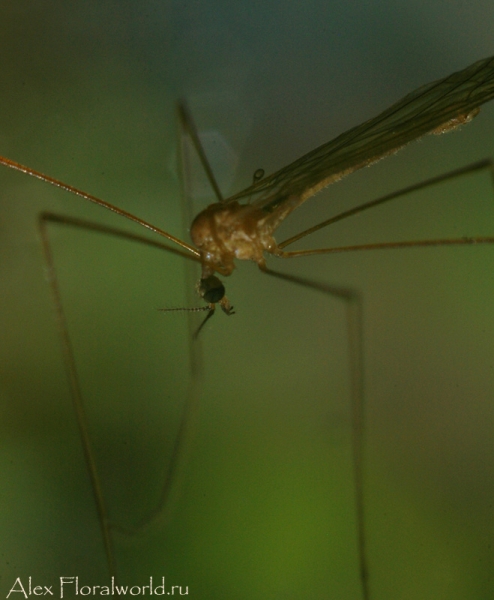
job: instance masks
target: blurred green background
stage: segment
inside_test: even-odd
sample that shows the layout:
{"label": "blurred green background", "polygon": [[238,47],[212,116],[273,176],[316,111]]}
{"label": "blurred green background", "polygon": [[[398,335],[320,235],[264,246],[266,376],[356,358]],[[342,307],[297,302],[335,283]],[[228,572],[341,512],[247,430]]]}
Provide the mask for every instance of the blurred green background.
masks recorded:
{"label": "blurred green background", "polygon": [[[494,53],[492,2],[280,2],[46,1],[15,1],[0,6],[0,153],[113,203],[181,237],[182,225],[175,147],[175,101],[187,98],[225,195],[247,186],[258,167],[269,173],[382,110],[417,87]],[[146,585],[150,575],[189,589],[189,597],[200,599],[360,599],[356,543],[346,327],[342,303],[261,275],[253,264],[245,264],[225,283],[237,313],[232,319],[217,315],[203,332],[204,374],[196,433],[171,516],[139,537],[114,534],[119,578],[128,585]],[[494,249],[486,246],[382,252],[270,262],[273,268],[360,290],[364,300],[365,416],[365,501],[371,596],[374,600],[493,598],[494,336]],[[4,168],[0,171],[1,383],[1,501],[0,592],[6,595],[18,577],[40,585],[56,585],[60,576],[78,575],[82,584],[103,584],[108,572],[71,403],[35,219],[42,209],[142,232],[104,210]],[[183,259],[147,247],[61,227],[50,228],[55,261],[111,520],[129,527],[154,507],[190,381],[186,316],[160,313],[155,308],[187,305]],[[299,247],[454,236],[494,235],[494,193],[487,173],[480,173],[423,192],[318,233]],[[494,154],[494,106],[491,102],[469,127],[441,137],[430,137],[324,191],[293,215],[279,232],[279,241],[350,206]],[[199,175],[194,183],[197,209],[210,202]]]}

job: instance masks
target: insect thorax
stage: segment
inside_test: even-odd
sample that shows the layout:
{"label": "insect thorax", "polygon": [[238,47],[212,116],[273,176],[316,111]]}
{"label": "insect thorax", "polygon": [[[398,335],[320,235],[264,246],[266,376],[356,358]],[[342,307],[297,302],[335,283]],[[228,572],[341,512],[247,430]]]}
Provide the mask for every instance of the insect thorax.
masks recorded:
{"label": "insect thorax", "polygon": [[272,235],[273,229],[271,216],[261,209],[251,205],[242,205],[235,201],[228,203],[216,203],[209,206],[196,217],[192,223],[190,232],[192,240],[201,253],[202,271],[202,277],[205,278],[217,271],[224,275],[230,275],[235,268],[234,259],[252,260],[259,264],[264,266],[264,251],[276,253],[277,245]]}

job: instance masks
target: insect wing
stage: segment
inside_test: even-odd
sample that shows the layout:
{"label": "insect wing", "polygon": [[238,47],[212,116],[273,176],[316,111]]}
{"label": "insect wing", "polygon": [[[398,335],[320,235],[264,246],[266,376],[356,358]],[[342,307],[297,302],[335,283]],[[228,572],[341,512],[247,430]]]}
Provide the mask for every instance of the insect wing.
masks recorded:
{"label": "insect wing", "polygon": [[274,211],[289,197],[298,196],[300,200],[294,208],[309,198],[321,189],[358,169],[368,165],[396,151],[408,143],[428,133],[443,133],[471,120],[480,105],[494,98],[494,57],[489,57],[445,78],[422,86],[377,116],[350,130],[303,156],[294,162],[228,199],[230,201],[251,197],[253,203],[269,212]]}

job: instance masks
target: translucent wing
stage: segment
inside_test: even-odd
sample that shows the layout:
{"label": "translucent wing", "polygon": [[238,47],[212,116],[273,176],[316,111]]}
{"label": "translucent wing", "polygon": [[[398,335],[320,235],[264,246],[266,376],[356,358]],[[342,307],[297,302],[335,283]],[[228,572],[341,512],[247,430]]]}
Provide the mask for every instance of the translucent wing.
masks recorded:
{"label": "translucent wing", "polygon": [[[409,94],[376,117],[348,131],[232,197],[228,198],[226,202],[250,197],[253,204],[268,212],[283,212],[283,217],[322,188],[360,168],[368,165],[394,152],[411,141],[429,133],[443,133],[471,120],[478,112],[478,107],[494,97],[494,56],[479,61],[461,71],[452,74],[445,78],[423,86]],[[282,206],[289,197],[289,207]]]}

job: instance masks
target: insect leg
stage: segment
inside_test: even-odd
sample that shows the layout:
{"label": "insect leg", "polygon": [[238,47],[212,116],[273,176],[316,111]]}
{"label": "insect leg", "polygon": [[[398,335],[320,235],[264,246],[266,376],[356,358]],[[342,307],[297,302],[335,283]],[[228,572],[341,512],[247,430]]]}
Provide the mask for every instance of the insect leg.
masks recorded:
{"label": "insect leg", "polygon": [[364,384],[363,350],[362,331],[362,301],[358,292],[352,289],[334,286],[289,274],[278,272],[263,266],[262,271],[271,276],[322,292],[340,300],[345,303],[349,346],[349,359],[351,379],[352,448],[354,471],[353,476],[354,480],[357,539],[359,570],[363,600],[369,600],[370,596],[366,544],[366,531],[365,526],[363,465],[364,461]]}
{"label": "insect leg", "polygon": [[[361,213],[365,211],[395,200],[408,194],[431,186],[440,183],[479,171],[487,169],[491,173],[491,178],[494,184],[494,174],[492,161],[488,159],[452,171],[407,187],[397,191],[343,212],[312,227],[278,244],[278,246],[281,250],[291,244],[315,232],[336,222]],[[286,257],[290,257],[306,255],[311,253],[318,254],[328,252],[344,251],[341,249],[331,249],[329,248],[316,251],[303,251],[285,252],[280,255]],[[359,247],[349,248],[352,249],[370,249],[376,245],[364,245]],[[421,244],[406,243],[403,245],[421,245]],[[429,245],[425,243],[423,245]]]}
{"label": "insect leg", "polygon": [[[76,218],[45,212],[39,214],[39,228],[58,325],[64,360],[86,465],[91,485],[110,575],[117,578],[117,567],[114,549],[114,532],[135,533],[155,522],[158,518],[162,519],[164,514],[171,504],[171,498],[176,492],[184,464],[183,458],[189,445],[191,427],[199,393],[199,370],[192,368],[192,375],[166,473],[156,508],[132,528],[122,526],[111,521],[107,504],[104,496],[98,464],[88,431],[88,420],[84,404],[75,356],[63,305],[49,233],[49,226],[53,224],[90,231],[148,245],[193,260],[198,259],[187,252],[152,239],[126,231]],[[191,366],[197,365],[200,348],[190,342],[189,346]]]}

